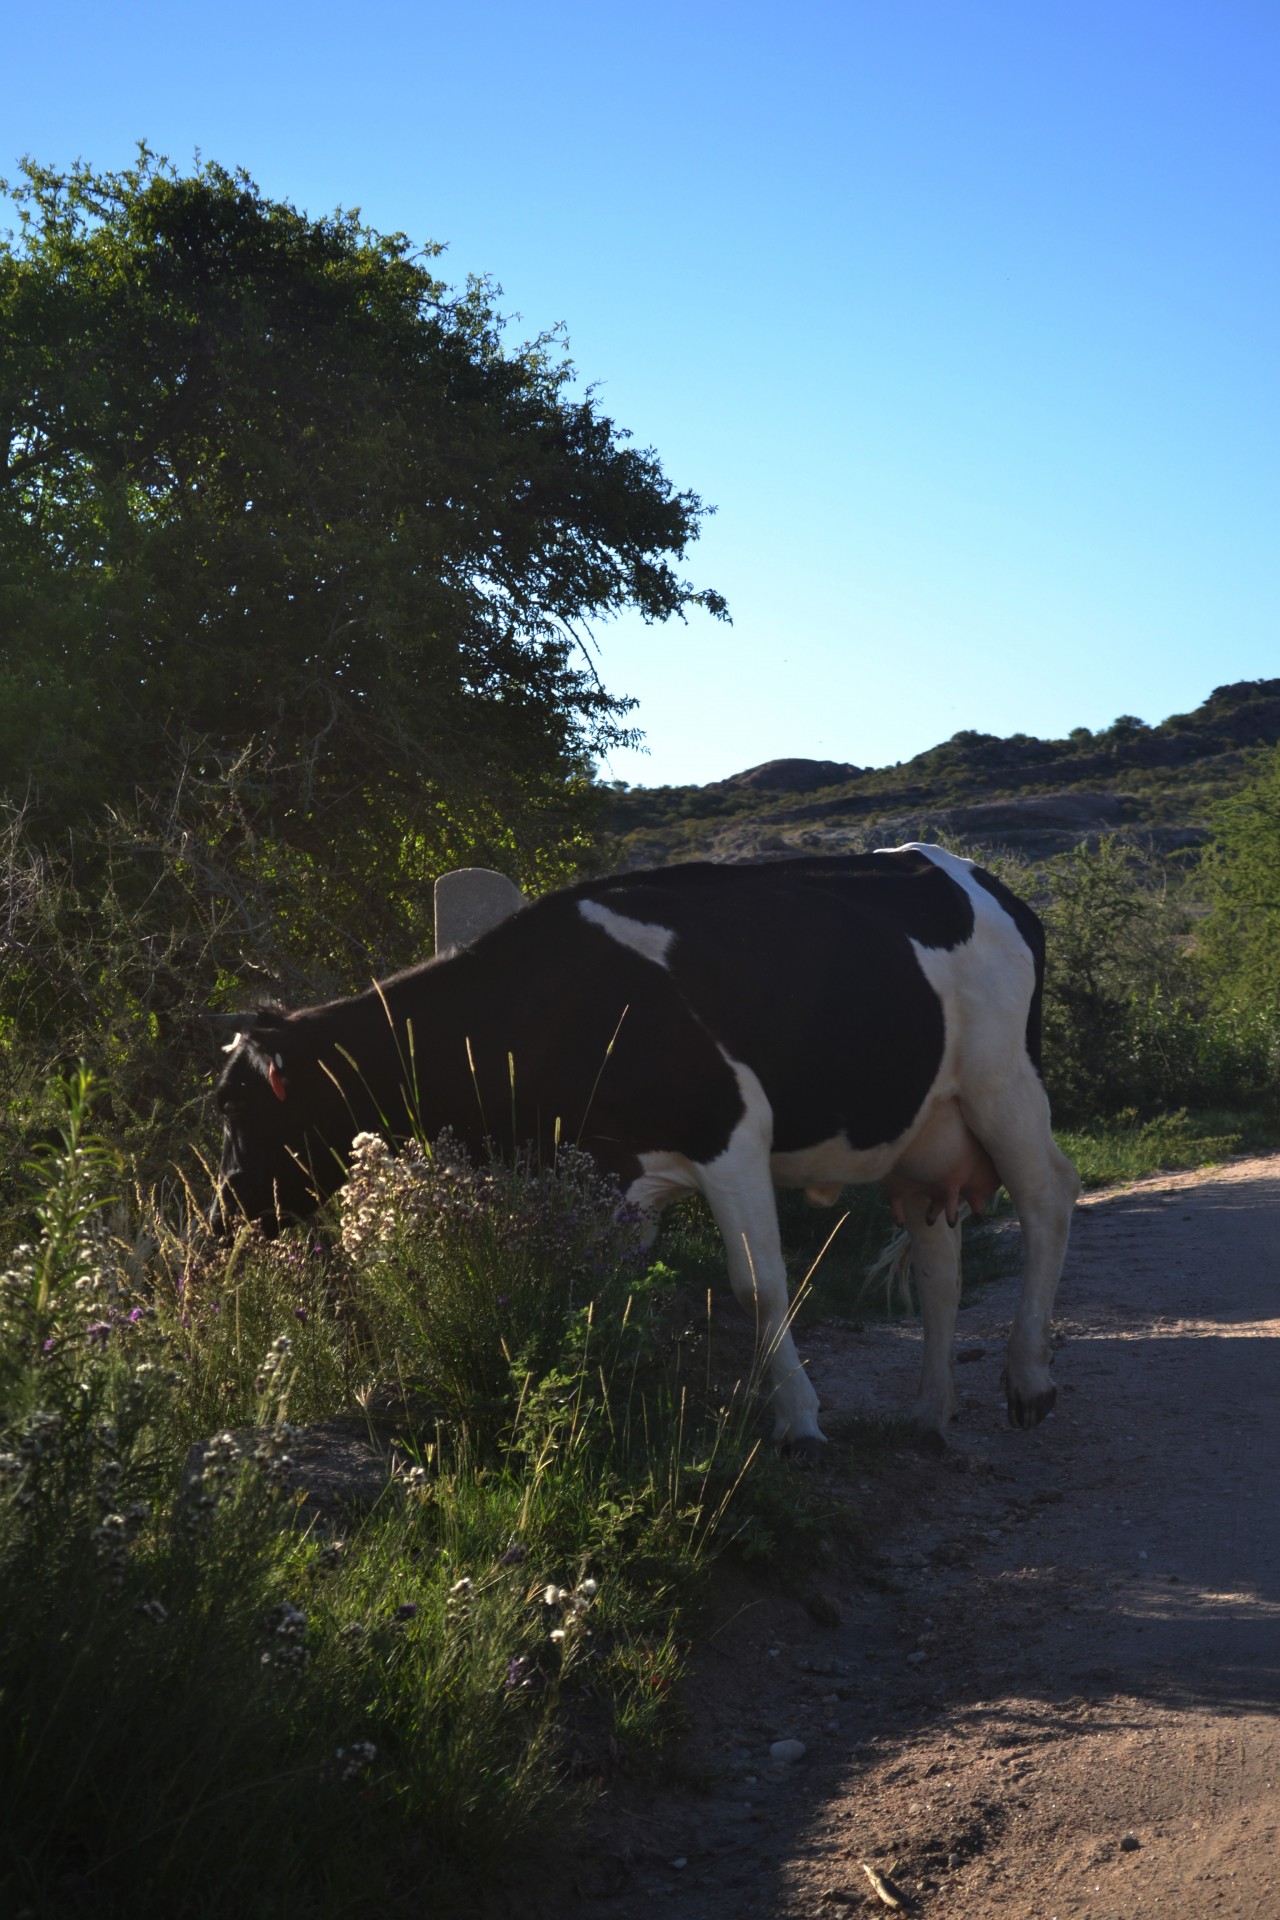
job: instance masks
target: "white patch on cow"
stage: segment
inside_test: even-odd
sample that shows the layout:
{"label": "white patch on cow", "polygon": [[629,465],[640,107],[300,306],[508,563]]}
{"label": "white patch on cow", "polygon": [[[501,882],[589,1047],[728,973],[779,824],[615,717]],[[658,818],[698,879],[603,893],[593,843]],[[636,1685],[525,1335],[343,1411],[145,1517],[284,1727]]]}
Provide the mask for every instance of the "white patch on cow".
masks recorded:
{"label": "white patch on cow", "polygon": [[807,1148],[770,1154],[770,1167],[773,1183],[780,1188],[841,1188],[846,1185],[870,1183],[882,1179],[891,1169],[899,1155],[905,1138],[867,1149],[854,1149],[845,1135],[841,1134]]}
{"label": "white patch on cow", "polygon": [[670,949],[675,937],[674,930],[619,914],[603,904],[590,899],[578,901],[579,914],[587,921],[598,926],[614,940],[664,968],[668,966]]}

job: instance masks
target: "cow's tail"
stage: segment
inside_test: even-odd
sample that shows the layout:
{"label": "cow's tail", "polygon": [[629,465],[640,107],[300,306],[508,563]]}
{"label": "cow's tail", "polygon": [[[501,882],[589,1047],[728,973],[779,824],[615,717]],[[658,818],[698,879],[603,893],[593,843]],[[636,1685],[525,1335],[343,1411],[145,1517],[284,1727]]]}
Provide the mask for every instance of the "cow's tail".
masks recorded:
{"label": "cow's tail", "polygon": [[[865,1299],[882,1286],[884,1293],[884,1310],[887,1315],[912,1312],[914,1305],[912,1252],[909,1230],[905,1227],[895,1229],[864,1275],[860,1296]],[[972,1210],[968,1202],[961,1200],[957,1214],[958,1225],[971,1216]]]}

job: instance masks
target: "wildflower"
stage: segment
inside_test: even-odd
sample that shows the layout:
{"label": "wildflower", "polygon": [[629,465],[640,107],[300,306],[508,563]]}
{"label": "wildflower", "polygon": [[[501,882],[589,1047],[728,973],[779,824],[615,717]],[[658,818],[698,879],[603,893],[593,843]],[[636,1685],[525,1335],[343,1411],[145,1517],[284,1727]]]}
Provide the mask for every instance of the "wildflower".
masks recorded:
{"label": "wildflower", "polygon": [[114,1508],[118,1483],[123,1471],[121,1463],[115,1459],[108,1459],[102,1463],[98,1471],[95,1487],[95,1496],[101,1506],[108,1511]]}
{"label": "wildflower", "polygon": [[302,1669],[310,1662],[310,1652],[303,1641],[308,1625],[308,1616],[290,1602],[286,1601],[275,1607],[267,1623],[273,1628],[273,1643],[261,1657],[261,1664],[287,1669]]}
{"label": "wildflower", "polygon": [[29,1416],[24,1430],[19,1440],[19,1450],[29,1460],[57,1457],[61,1449],[62,1417],[58,1411],[37,1410]]}
{"label": "wildflower", "polygon": [[219,1498],[225,1489],[235,1468],[239,1466],[243,1457],[243,1451],[240,1443],[232,1432],[224,1430],[213,1437],[205,1447],[201,1471],[201,1477],[204,1487],[213,1500]]}
{"label": "wildflower", "polygon": [[533,1685],[533,1677],[528,1671],[530,1663],[527,1656],[517,1655],[509,1658],[504,1686],[507,1691],[526,1690]]}
{"label": "wildflower", "polygon": [[512,1566],[521,1564],[528,1558],[528,1548],[520,1542],[513,1542],[499,1558],[498,1564],[502,1566]]}
{"label": "wildflower", "polygon": [[419,1610],[418,1603],[412,1602],[400,1603],[393,1611],[392,1616],[393,1623],[402,1624],[415,1617]]}
{"label": "wildflower", "polygon": [[311,1564],[311,1571],[320,1575],[326,1575],[336,1571],[343,1563],[346,1553],[346,1543],[334,1540],[319,1550]]}
{"label": "wildflower", "polygon": [[283,1333],[274,1341],[255,1380],[255,1391],[260,1394],[267,1392],[287,1364],[292,1351],[292,1341],[289,1335]]}
{"label": "wildflower", "polygon": [[363,1741],[337,1749],[335,1757],[339,1767],[339,1777],[345,1781],[356,1779],[375,1762],[378,1750],[372,1742]]}
{"label": "wildflower", "polygon": [[124,1515],[112,1512],[106,1515],[100,1525],[89,1535],[104,1578],[111,1584],[118,1584],[122,1581],[127,1554],[127,1523]]}

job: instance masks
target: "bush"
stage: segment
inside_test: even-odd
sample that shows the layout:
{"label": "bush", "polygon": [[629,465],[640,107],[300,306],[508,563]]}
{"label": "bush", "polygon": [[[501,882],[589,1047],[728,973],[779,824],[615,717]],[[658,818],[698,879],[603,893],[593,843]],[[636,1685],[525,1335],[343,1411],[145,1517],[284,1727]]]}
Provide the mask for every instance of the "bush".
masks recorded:
{"label": "bush", "polygon": [[1084,846],[1048,862],[1040,876],[1024,876],[1020,890],[1037,899],[1047,938],[1044,1040],[1045,1076],[1056,1123],[1073,1126],[1132,1110],[1143,1118],[1187,1108],[1274,1104],[1280,1058],[1280,1016],[1264,1007],[1247,1010],[1215,997],[1195,951],[1193,910],[1185,884],[1135,848],[1105,838],[1096,848]]}
{"label": "bush", "polygon": [[[60,1138],[41,1155],[29,1198],[34,1235],[12,1253],[0,1289],[0,1678],[7,1732],[0,1749],[0,1908],[73,1913],[342,1916],[466,1909],[482,1885],[551,1858],[572,1816],[565,1726],[579,1749],[658,1737],[658,1711],[679,1664],[680,1616],[749,1454],[739,1418],[703,1411],[682,1388],[659,1313],[666,1282],[637,1269],[602,1182],[570,1156],[562,1174],[470,1169],[449,1153],[410,1158],[402,1190],[370,1149],[347,1208],[349,1245],[337,1249],[316,1229],[267,1245],[248,1230],[229,1255],[151,1211],[131,1219],[113,1195],[121,1168],[91,1125],[92,1083],[79,1073],[60,1092]],[[452,1395],[446,1413],[418,1425],[409,1391],[397,1391],[396,1430],[409,1460],[371,1512],[339,1532],[302,1524],[287,1463],[299,1413],[314,1420],[386,1380]],[[476,1376],[493,1401],[474,1422],[462,1399]],[[425,1190],[454,1203],[438,1229],[424,1215]],[[535,1310],[535,1283],[563,1276],[544,1311]],[[496,1312],[504,1260],[512,1321]],[[406,1296],[412,1279],[428,1296],[420,1315]],[[206,1442],[199,1465],[181,1466],[193,1440]],[[467,1315],[489,1302],[474,1335]]]}
{"label": "bush", "polygon": [[1233,1010],[1248,1009],[1280,1023],[1280,752],[1279,748],[1260,760],[1256,775],[1241,790],[1212,811],[1214,835],[1202,858],[1197,879],[1210,911],[1196,929],[1199,958],[1219,1004]]}

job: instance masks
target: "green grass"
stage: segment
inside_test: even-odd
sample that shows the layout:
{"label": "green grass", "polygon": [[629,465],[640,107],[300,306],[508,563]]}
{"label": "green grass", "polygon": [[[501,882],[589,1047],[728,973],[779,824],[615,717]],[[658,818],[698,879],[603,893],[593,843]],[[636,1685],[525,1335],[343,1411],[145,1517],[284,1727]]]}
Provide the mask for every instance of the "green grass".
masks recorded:
{"label": "green grass", "polygon": [[1086,1190],[1131,1182],[1152,1174],[1213,1166],[1240,1152],[1266,1153],[1280,1148],[1280,1122],[1267,1115],[1226,1110],[1179,1112],[1143,1120],[1131,1112],[1078,1129],[1056,1130],[1057,1143],[1075,1165]]}
{"label": "green grass", "polygon": [[[365,1170],[328,1223],[268,1245],[246,1234],[229,1253],[155,1215],[127,1220],[108,1197],[118,1171],[89,1124],[90,1087],[67,1089],[61,1148],[45,1157],[33,1189],[37,1237],[11,1253],[0,1297],[0,1685],[6,1737],[0,1744],[0,1911],[44,1915],[342,1916],[475,1910],[509,1876],[551,1869],[589,1793],[593,1767],[645,1758],[662,1738],[708,1559],[735,1534],[761,1551],[776,1507],[795,1530],[817,1525],[772,1488],[754,1525],[747,1491],[757,1443],[749,1384],[709,1406],[672,1311],[670,1271],[638,1266],[595,1175],[570,1161],[562,1176],[464,1167],[456,1155]],[[394,1384],[392,1423],[411,1467],[339,1535],[306,1526],[277,1457],[293,1444],[288,1425],[355,1406],[386,1381]],[[246,1458],[215,1440],[196,1484],[180,1489],[187,1448],[227,1428],[250,1434]]]}

